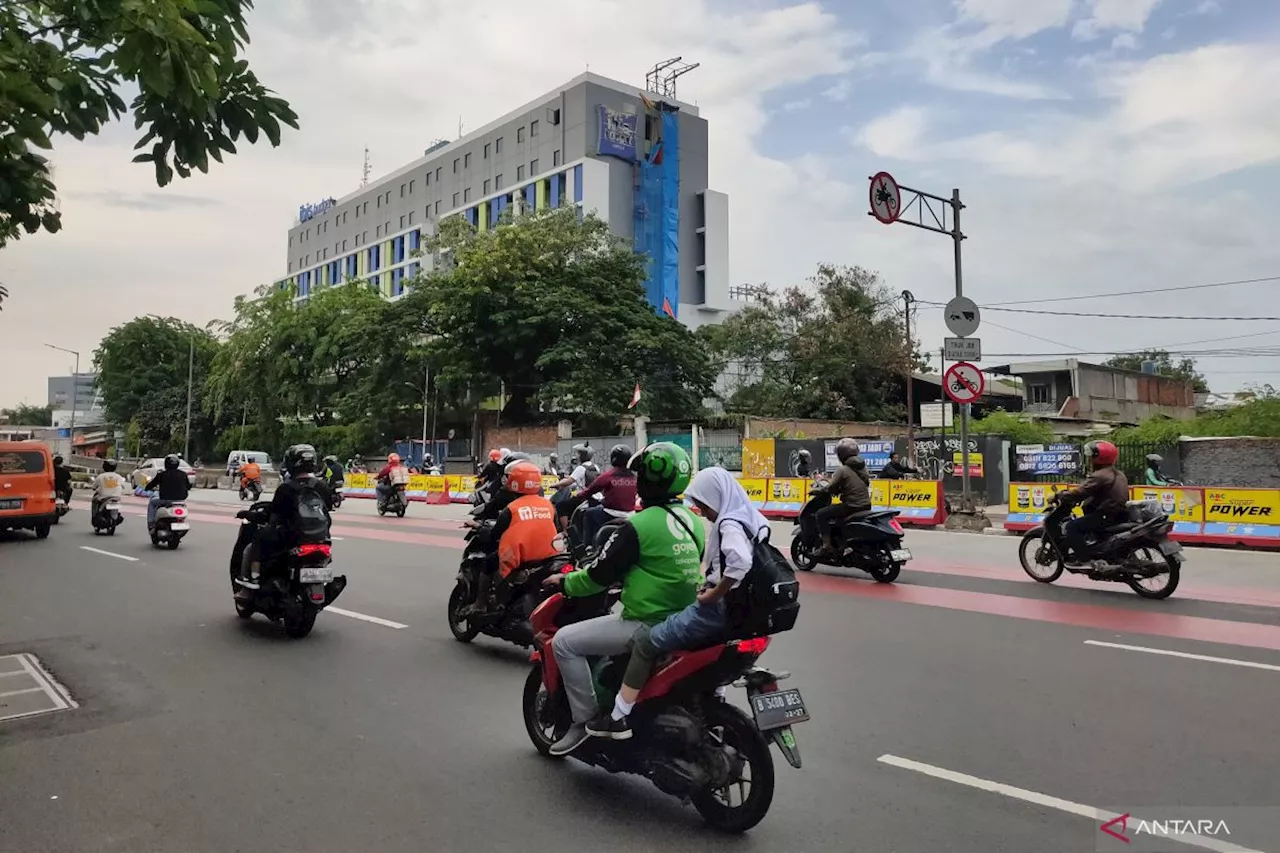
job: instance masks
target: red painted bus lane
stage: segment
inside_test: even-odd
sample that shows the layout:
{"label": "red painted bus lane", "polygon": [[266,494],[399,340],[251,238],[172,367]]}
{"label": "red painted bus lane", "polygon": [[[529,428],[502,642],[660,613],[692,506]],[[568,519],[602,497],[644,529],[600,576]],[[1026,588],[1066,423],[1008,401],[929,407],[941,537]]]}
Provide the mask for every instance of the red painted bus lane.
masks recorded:
{"label": "red painted bus lane", "polygon": [[[934,587],[862,583],[843,578],[811,574],[803,574],[802,586],[823,592],[845,594],[899,603],[920,605],[1103,630],[1109,632],[1142,634],[1233,645],[1280,651],[1280,626],[1220,620],[1131,609],[1048,601],[1012,596],[956,590]],[[1137,602],[1144,606],[1159,607],[1157,602]]]}

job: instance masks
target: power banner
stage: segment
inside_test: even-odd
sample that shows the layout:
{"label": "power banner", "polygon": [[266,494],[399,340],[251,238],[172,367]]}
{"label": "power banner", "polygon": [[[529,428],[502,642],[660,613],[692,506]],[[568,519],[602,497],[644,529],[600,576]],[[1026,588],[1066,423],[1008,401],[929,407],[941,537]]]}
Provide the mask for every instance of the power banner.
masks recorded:
{"label": "power banner", "polygon": [[[1174,525],[1172,537],[1183,542],[1280,548],[1280,489],[1263,489],[1133,486],[1130,490],[1130,499],[1158,504]],[[1041,523],[1048,499],[1059,490],[1070,488],[1075,484],[1031,483],[1015,483],[1010,486],[1009,511],[1004,527],[1008,530],[1024,531]]]}

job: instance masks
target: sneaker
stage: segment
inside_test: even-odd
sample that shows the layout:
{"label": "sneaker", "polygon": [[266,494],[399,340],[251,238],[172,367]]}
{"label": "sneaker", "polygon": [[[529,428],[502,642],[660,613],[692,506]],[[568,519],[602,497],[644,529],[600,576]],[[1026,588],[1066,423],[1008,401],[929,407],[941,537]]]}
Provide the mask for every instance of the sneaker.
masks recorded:
{"label": "sneaker", "polygon": [[617,720],[612,716],[612,712],[606,712],[586,724],[586,731],[589,736],[617,740],[631,739],[633,733],[627,716]]}
{"label": "sneaker", "polygon": [[589,739],[585,724],[574,723],[563,736],[549,748],[549,754],[553,756],[563,756],[572,752]]}

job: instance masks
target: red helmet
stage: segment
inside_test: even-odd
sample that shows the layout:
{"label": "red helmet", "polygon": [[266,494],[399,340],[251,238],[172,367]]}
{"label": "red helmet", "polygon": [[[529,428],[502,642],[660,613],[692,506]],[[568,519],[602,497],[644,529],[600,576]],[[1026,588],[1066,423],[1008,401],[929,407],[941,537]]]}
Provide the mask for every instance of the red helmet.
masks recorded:
{"label": "red helmet", "polygon": [[393,452],[389,455],[387,460],[389,465],[395,466],[399,466],[401,462],[401,459],[398,454]]}
{"label": "red helmet", "polygon": [[508,491],[525,495],[535,495],[540,494],[542,485],[540,468],[535,464],[524,460],[519,460],[508,465],[505,471],[505,486]]}
{"label": "red helmet", "polygon": [[1086,450],[1095,467],[1106,467],[1113,466],[1118,458],[1118,449],[1114,444],[1108,441],[1093,441],[1086,446]]}
{"label": "red helmet", "polygon": [[491,449],[489,453],[489,457],[490,461],[495,462],[499,461],[501,458],[501,452],[497,449]]}

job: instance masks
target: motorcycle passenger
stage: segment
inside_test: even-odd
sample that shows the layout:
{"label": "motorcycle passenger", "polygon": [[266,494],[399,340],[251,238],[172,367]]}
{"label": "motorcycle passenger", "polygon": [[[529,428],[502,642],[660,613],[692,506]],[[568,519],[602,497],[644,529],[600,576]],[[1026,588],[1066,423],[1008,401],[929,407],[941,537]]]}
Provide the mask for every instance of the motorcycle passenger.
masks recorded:
{"label": "motorcycle passenger", "polygon": [[509,465],[504,477],[503,501],[496,497],[489,505],[503,504],[497,512],[495,525],[490,535],[490,543],[496,545],[480,576],[474,600],[459,613],[465,617],[482,612],[495,572],[500,572],[504,579],[523,565],[545,561],[560,553],[555,540],[558,536],[552,503],[541,495],[541,474],[536,464],[526,460],[516,460]]}
{"label": "motorcycle passenger", "polygon": [[695,476],[686,493],[712,526],[707,545],[706,580],[693,603],[651,628],[639,628],[632,641],[632,654],[612,711],[601,712],[585,729],[592,736],[623,740],[632,737],[629,716],[658,656],[671,651],[700,648],[722,640],[727,633],[729,616],[726,599],[731,590],[740,584],[752,567],[754,556],[753,537],[768,529],[768,521],[752,506],[745,490],[734,476],[721,467],[703,469]]}
{"label": "motorcycle passenger", "polygon": [[839,497],[840,503],[834,503],[818,511],[815,518],[822,540],[824,552],[829,556],[834,554],[833,534],[834,526],[855,513],[871,511],[872,507],[869,487],[870,479],[865,462],[860,456],[857,444],[851,439],[844,439],[837,444],[836,453],[840,465],[830,479],[827,488],[832,497]]}
{"label": "motorcycle passenger", "polygon": [[587,509],[582,520],[583,543],[592,543],[601,527],[612,518],[620,518],[628,516],[636,510],[636,474],[627,467],[633,454],[632,448],[623,444],[617,444],[610,450],[611,469],[600,474],[584,489],[573,498],[561,505],[561,516],[571,515],[576,508],[596,494],[601,494],[603,498],[601,503]]}
{"label": "motorcycle passenger", "polygon": [[1167,486],[1174,485],[1174,481],[1172,481],[1165,476],[1161,470],[1161,464],[1164,462],[1162,456],[1155,454],[1149,454],[1146,458],[1147,463],[1146,476],[1146,485],[1155,486]]}
{"label": "motorcycle passenger", "polygon": [[98,514],[107,500],[120,498],[125,493],[126,483],[123,477],[116,473],[117,463],[113,460],[107,459],[102,464],[102,473],[95,478],[92,485],[93,491],[93,497],[91,503],[91,519],[97,518]]}
{"label": "motorcycle passenger", "polygon": [[72,497],[72,473],[61,455],[56,455],[53,459],[55,487],[56,494],[69,505]]}
{"label": "motorcycle passenger", "polygon": [[622,612],[581,621],[560,629],[552,643],[572,713],[572,724],[565,735],[550,748],[550,754],[560,756],[573,751],[589,737],[585,726],[599,713],[588,656],[605,656],[626,653],[636,629],[656,624],[693,603],[702,580],[701,561],[706,535],[704,525],[678,499],[690,481],[691,462],[685,451],[672,443],[656,443],[644,448],[629,461],[629,468],[637,473],[637,491],[644,508],[615,529],[599,552],[578,571],[552,576],[543,582],[548,586],[561,586],[566,597],[585,597],[601,593],[620,580]]}
{"label": "motorcycle passenger", "polygon": [[186,473],[179,469],[180,457],[176,454],[169,454],[164,461],[164,468],[144,487],[144,491],[152,494],[147,507],[147,523],[149,531],[154,528],[157,511],[161,503],[185,502],[188,498],[190,491],[190,481]]}
{"label": "motorcycle passenger", "polygon": [[554,452],[549,454],[548,463],[544,471],[545,474],[559,478],[561,477],[561,473],[558,460],[558,454]]}
{"label": "motorcycle passenger", "polygon": [[906,475],[919,475],[919,470],[912,466],[907,462],[901,459],[899,453],[894,452],[890,454],[889,460],[881,472],[881,479],[904,479]]}
{"label": "motorcycle passenger", "polygon": [[795,476],[801,478],[808,479],[812,474],[811,455],[807,449],[800,449],[797,454],[797,462],[795,470]]}
{"label": "motorcycle passenger", "polygon": [[389,455],[386,463],[376,476],[375,492],[378,504],[385,504],[393,493],[392,472],[403,467],[399,455],[393,452]]}
{"label": "motorcycle passenger", "polygon": [[[504,460],[503,473],[494,484],[494,491],[492,496],[485,504],[479,514],[475,516],[475,520],[466,522],[463,526],[474,527],[486,520],[497,520],[501,512],[516,499],[517,495],[505,488],[508,473],[514,464],[529,461],[528,455],[521,452],[513,453],[509,451]],[[539,474],[539,492],[541,489],[541,482]]]}
{"label": "motorcycle passenger", "polygon": [[[259,577],[263,566],[267,566],[280,554],[306,540],[323,541],[328,539],[331,520],[329,514],[332,504],[332,493],[325,482],[316,476],[318,455],[311,445],[301,444],[288,447],[282,460],[281,473],[286,475],[273,494],[265,524],[259,527],[253,540],[244,551],[241,562],[243,578],[253,581]],[[236,593],[241,597],[248,597],[252,594],[243,588]]]}
{"label": "motorcycle passenger", "polygon": [[1061,491],[1054,496],[1053,501],[1068,504],[1082,503],[1085,515],[1069,520],[1065,528],[1066,544],[1070,553],[1066,561],[1074,566],[1086,562],[1087,537],[1099,533],[1106,528],[1127,519],[1126,504],[1129,498],[1129,486],[1126,475],[1115,467],[1119,451],[1113,443],[1106,441],[1095,441],[1086,445],[1085,451],[1092,463],[1092,472],[1083,484],[1073,489]]}
{"label": "motorcycle passenger", "polygon": [[345,480],[345,470],[335,455],[327,455],[324,459],[324,466],[321,476],[328,484],[331,487],[340,486],[344,484]]}

